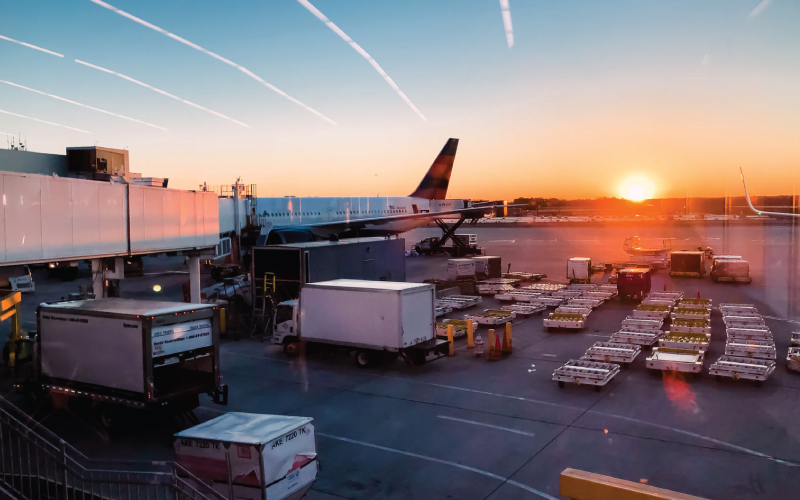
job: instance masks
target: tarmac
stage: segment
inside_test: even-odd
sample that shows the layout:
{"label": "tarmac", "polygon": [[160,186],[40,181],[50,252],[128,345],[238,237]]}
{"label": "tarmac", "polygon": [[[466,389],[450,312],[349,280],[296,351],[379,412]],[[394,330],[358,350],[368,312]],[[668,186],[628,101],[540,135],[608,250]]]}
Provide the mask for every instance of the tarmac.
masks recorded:
{"label": "tarmac", "polygon": [[[308,499],[515,499],[558,498],[559,473],[571,467],[714,499],[795,498],[800,490],[800,374],[786,372],[785,361],[791,331],[800,329],[798,314],[798,237],[793,226],[635,229],[642,237],[672,238],[674,249],[710,245],[719,253],[735,253],[750,261],[754,282],[749,285],[717,285],[709,279],[671,279],[664,270],[654,274],[653,289],[683,290],[687,297],[701,296],[719,302],[755,303],[767,318],[778,348],[778,368],[760,388],[750,381],[716,380],[706,370],[724,351],[725,330],[718,309],[712,312],[712,341],[701,375],[665,375],[644,368],[646,351],[599,392],[584,386],[559,387],[551,378],[553,370],[570,359],[578,359],[594,342],[607,340],[636,305],[614,299],[594,310],[581,333],[549,333],[543,328],[541,314],[513,321],[513,355],[493,363],[474,355],[463,340],[456,340],[456,355],[413,368],[400,361],[368,369],[357,368],[351,355],[333,352],[288,359],[279,347],[257,340],[225,341],[220,349],[223,378],[230,388],[229,405],[221,408],[203,396],[196,414],[202,422],[227,411],[313,416],[322,469]],[[621,240],[635,230],[623,228],[463,228],[459,232],[477,234],[488,255],[499,255],[517,271],[546,272],[550,280],[562,281],[568,257],[587,256],[603,261],[625,259]],[[170,459],[176,424],[138,417],[110,436],[85,416],[61,408],[40,417],[48,427],[90,456],[145,459]],[[180,300],[180,284],[187,276],[171,273],[124,280],[122,296]],[[408,281],[445,276],[446,257],[407,257]],[[37,293],[24,298],[27,325],[37,302],[66,293],[88,279],[48,285],[37,275]],[[408,245],[438,231],[420,228],[406,235]],[[497,306],[493,298],[484,298],[481,309]],[[155,283],[162,284],[162,293],[151,290]],[[463,317],[465,310],[448,316]],[[485,339],[485,326],[477,330]]]}

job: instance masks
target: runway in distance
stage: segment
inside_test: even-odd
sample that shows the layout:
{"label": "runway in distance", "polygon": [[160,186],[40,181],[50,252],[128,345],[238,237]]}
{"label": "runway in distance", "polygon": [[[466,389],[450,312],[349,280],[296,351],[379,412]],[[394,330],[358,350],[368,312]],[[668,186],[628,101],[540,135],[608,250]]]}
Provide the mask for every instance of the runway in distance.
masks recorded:
{"label": "runway in distance", "polygon": [[759,215],[767,215],[785,217],[800,217],[800,214],[794,214],[782,212],[773,212],[760,210],[754,207],[751,201],[749,193],[747,188],[742,169],[740,167],[740,173],[743,183],[745,194],[745,198],[748,205],[752,211]]}
{"label": "runway in distance", "polygon": [[267,243],[271,244],[300,242],[332,237],[392,235],[408,231],[437,218],[479,218],[493,208],[492,204],[473,205],[469,200],[445,200],[459,140],[455,138],[449,138],[414,192],[407,196],[393,197],[280,197],[258,198],[259,217],[263,221],[262,236],[268,233]]}

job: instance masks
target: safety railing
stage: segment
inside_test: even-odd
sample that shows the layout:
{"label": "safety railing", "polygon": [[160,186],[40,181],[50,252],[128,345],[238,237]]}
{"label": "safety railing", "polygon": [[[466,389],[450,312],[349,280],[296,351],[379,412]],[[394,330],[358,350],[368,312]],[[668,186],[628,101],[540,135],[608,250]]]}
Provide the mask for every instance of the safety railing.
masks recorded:
{"label": "safety railing", "polygon": [[130,461],[109,459],[97,460],[89,458],[4,399],[0,397],[0,489],[23,499],[62,500],[140,500],[226,500],[225,496],[214,490],[176,463],[169,461]]}

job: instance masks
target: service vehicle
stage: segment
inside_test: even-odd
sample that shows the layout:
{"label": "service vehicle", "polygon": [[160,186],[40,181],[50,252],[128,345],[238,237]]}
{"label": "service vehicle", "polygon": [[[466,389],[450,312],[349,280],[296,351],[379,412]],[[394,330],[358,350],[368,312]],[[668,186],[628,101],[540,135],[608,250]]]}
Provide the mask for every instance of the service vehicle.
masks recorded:
{"label": "service vehicle", "polygon": [[544,327],[549,330],[556,329],[570,329],[577,330],[584,329],[586,318],[583,314],[574,314],[553,312],[548,317],[543,320]]}
{"label": "service vehicle", "polygon": [[617,284],[616,284],[620,298],[624,300],[640,300],[646,296],[651,291],[651,270],[644,268],[638,268],[633,267],[621,269],[618,273]]}
{"label": "service vehicle", "polygon": [[14,292],[18,291],[24,293],[35,292],[35,283],[32,276],[32,272],[30,266],[26,265],[21,266],[5,266],[0,269],[0,287],[4,288],[7,286],[10,290]]}
{"label": "service vehicle", "polygon": [[651,354],[646,360],[645,366],[649,369],[667,371],[673,371],[695,373],[700,373],[703,365],[703,353],[694,350],[663,347],[654,347]]}
{"label": "service vehicle", "polygon": [[566,278],[572,283],[590,283],[592,272],[591,259],[584,257],[573,257],[568,260],[566,271]]}
{"label": "service vehicle", "polygon": [[641,303],[632,313],[633,318],[652,319],[660,319],[662,320],[668,317],[672,308],[670,305],[665,305],[647,304]]}
{"label": "service vehicle", "polygon": [[641,318],[628,316],[623,320],[622,325],[624,327],[630,327],[647,330],[660,330],[663,326],[663,320],[660,318]]}
{"label": "service vehicle", "polygon": [[705,261],[706,255],[704,251],[673,251],[670,255],[671,263],[670,276],[675,277],[692,277],[701,278],[705,273]]}
{"label": "service vehicle", "polygon": [[631,344],[623,344],[607,342],[596,342],[593,346],[589,348],[581,359],[586,359],[608,363],[617,363],[623,366],[629,366],[641,352],[640,346]]}
{"label": "service vehicle", "polygon": [[623,328],[623,329],[613,334],[610,339],[610,342],[622,344],[634,344],[646,347],[653,346],[661,336],[663,332],[659,330],[641,330],[630,328]]}
{"label": "service vehicle", "polygon": [[388,359],[400,356],[409,364],[416,365],[445,356],[448,351],[448,341],[436,339],[434,312],[434,288],[433,284],[341,279],[303,285],[299,300],[281,302],[277,308],[274,322],[273,344],[282,345],[287,356],[300,355],[303,344],[307,345],[355,351],[355,361],[358,367],[367,367],[380,358]]}
{"label": "service vehicle", "polygon": [[769,359],[776,360],[776,347],[773,340],[751,340],[745,341],[728,339],[725,348],[725,354],[729,356],[735,356],[747,358]]}
{"label": "service vehicle", "polygon": [[175,461],[192,475],[180,478],[192,484],[197,480],[209,485],[224,498],[240,500],[301,500],[317,479],[319,468],[313,419],[306,417],[231,412],[175,434],[174,449]]}
{"label": "service vehicle", "polygon": [[228,387],[220,382],[219,331],[219,308],[214,305],[108,298],[42,303],[37,309],[38,334],[35,341],[38,360],[33,368],[33,377],[21,384],[21,390],[38,394],[44,393],[94,400],[101,425],[110,427],[120,406],[177,413],[188,412],[199,406],[199,394],[209,394],[217,404],[227,405]]}
{"label": "service vehicle", "polygon": [[703,334],[675,332],[668,332],[658,341],[659,347],[671,348],[696,351],[704,353],[708,350],[710,340]]}
{"label": "service vehicle", "polygon": [[535,314],[541,313],[547,309],[545,306],[541,306],[529,304],[521,303],[513,303],[515,304],[505,305],[501,306],[501,310],[506,311],[511,311],[515,312],[519,316],[529,316]]}
{"label": "service vehicle", "polygon": [[436,331],[437,337],[447,339],[447,326],[453,326],[453,338],[459,338],[467,335],[467,321],[455,319],[445,319],[436,323]]}
{"label": "service vehicle", "polygon": [[792,346],[800,346],[800,332],[791,332],[791,337],[790,342]]}
{"label": "service vehicle", "polygon": [[703,333],[710,339],[711,331],[710,321],[706,319],[693,319],[679,318],[671,321],[670,330],[675,332],[694,333]]}
{"label": "service vehicle", "polygon": [[577,386],[582,385],[587,385],[594,386],[597,392],[620,372],[620,365],[610,363],[606,363],[589,360],[578,360],[570,360],[560,367],[554,370],[552,379],[558,382],[559,387],[565,387],[566,383],[570,383]]}
{"label": "service vehicle", "polygon": [[465,320],[473,320],[474,324],[489,325],[493,326],[496,325],[504,324],[511,321],[516,318],[516,312],[512,311],[498,310],[487,309],[482,313],[465,315]]}
{"label": "service vehicle", "polygon": [[709,367],[709,373],[715,376],[716,380],[720,381],[722,377],[729,377],[735,380],[744,379],[754,380],[758,384],[765,380],[771,375],[774,370],[776,365],[775,361],[763,359],[756,359],[727,355],[723,355]]}
{"label": "service vehicle", "polygon": [[710,320],[710,310],[704,309],[686,308],[679,305],[670,313],[671,320],[682,319],[705,319]]}
{"label": "service vehicle", "polygon": [[441,245],[441,237],[432,237],[426,238],[418,242],[414,246],[414,250],[421,255],[425,255],[445,252],[455,257],[461,257],[469,255],[480,255],[483,251],[478,245],[477,234],[454,234],[450,239],[449,244]]}
{"label": "service vehicle", "polygon": [[710,272],[711,279],[716,282],[729,283],[739,283],[748,284],[752,282],[750,275],[750,270],[748,261],[741,259],[719,259],[715,259]]}
{"label": "service vehicle", "polygon": [[728,341],[739,341],[762,340],[772,340],[773,336],[771,331],[765,327],[763,328],[726,328],[726,333]]}
{"label": "service vehicle", "polygon": [[789,347],[787,355],[787,370],[796,372],[800,372],[800,347]]}

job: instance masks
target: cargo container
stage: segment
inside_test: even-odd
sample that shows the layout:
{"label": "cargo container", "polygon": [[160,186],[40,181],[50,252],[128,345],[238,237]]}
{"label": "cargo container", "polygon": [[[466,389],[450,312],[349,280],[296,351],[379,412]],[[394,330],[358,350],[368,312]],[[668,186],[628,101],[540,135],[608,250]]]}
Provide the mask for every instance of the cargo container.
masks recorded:
{"label": "cargo container", "polygon": [[475,261],[476,268],[475,271],[478,278],[502,278],[502,268],[501,257],[497,256],[478,256],[471,259]]}
{"label": "cargo container", "polygon": [[568,260],[566,274],[567,279],[572,283],[587,283],[590,281],[592,272],[591,259],[583,257],[573,257]]}
{"label": "cargo container", "polygon": [[671,254],[671,263],[670,276],[677,277],[694,277],[701,278],[705,273],[705,252],[701,251],[673,251]]}
{"label": "cargo container", "polygon": [[651,273],[649,269],[639,268],[626,268],[620,270],[618,274],[617,287],[620,299],[636,300],[640,300],[651,291]]}
{"label": "cargo container", "polygon": [[749,264],[746,260],[740,259],[722,259],[716,258],[712,266],[710,274],[712,280],[716,282],[749,283],[752,281],[749,273]]}
{"label": "cargo container", "polygon": [[298,355],[303,345],[329,346],[356,352],[355,361],[358,366],[367,367],[382,356],[388,358],[400,355],[411,364],[421,364],[430,359],[446,355],[449,342],[436,339],[434,311],[435,292],[432,284],[385,282],[341,279],[305,285],[301,290],[300,299],[284,302],[278,305],[274,326],[273,343],[283,346],[288,356]]}
{"label": "cargo container", "polygon": [[447,263],[447,279],[453,281],[463,279],[474,278],[476,274],[476,263],[473,259],[463,258],[459,258],[457,259],[449,259]]}

